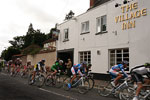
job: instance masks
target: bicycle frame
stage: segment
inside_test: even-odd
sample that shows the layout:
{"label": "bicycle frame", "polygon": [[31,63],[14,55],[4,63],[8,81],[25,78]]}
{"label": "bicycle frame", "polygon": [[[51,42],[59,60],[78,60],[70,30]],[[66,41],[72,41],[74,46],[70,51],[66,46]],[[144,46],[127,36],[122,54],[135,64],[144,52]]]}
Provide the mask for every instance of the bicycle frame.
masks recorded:
{"label": "bicycle frame", "polygon": [[126,80],[116,88],[115,87],[115,91],[126,88],[128,85],[127,81]]}
{"label": "bicycle frame", "polygon": [[82,76],[78,81],[77,79],[77,83],[76,81],[72,86],[72,87],[76,87],[80,82],[82,82],[82,86],[84,86],[84,82],[82,81],[84,81],[84,77]]}

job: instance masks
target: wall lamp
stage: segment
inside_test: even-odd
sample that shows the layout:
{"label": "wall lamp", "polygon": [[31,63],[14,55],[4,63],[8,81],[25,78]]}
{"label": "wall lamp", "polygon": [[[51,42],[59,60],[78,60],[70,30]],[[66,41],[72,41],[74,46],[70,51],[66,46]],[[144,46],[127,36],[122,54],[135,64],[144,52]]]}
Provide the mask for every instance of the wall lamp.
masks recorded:
{"label": "wall lamp", "polygon": [[121,6],[121,4],[117,3],[116,2],[115,7]]}
{"label": "wall lamp", "polygon": [[131,1],[125,0],[123,2],[123,4],[126,4]]}
{"label": "wall lamp", "polygon": [[[123,2],[123,4],[126,4],[130,2],[131,1],[125,0]],[[117,3],[116,2],[115,7],[118,7],[122,5],[122,4]],[[132,1],[134,0],[130,0]]]}

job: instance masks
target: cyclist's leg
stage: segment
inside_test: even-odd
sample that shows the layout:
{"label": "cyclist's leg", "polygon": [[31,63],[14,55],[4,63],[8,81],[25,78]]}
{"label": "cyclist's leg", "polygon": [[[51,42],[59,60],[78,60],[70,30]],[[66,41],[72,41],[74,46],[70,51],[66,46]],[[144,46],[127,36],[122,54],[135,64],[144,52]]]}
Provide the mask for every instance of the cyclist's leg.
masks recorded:
{"label": "cyclist's leg", "polygon": [[133,98],[137,98],[138,97],[141,90],[143,86],[144,85],[142,85],[144,81],[143,82],[143,78],[142,75],[135,73],[133,73],[133,76],[137,83],[137,87],[135,97]]}
{"label": "cyclist's leg", "polygon": [[35,77],[36,71],[39,70],[35,67],[33,71],[32,80],[33,83]]}
{"label": "cyclist's leg", "polygon": [[72,66],[71,71],[73,76],[70,81],[70,83],[71,85],[73,81],[76,77],[76,73],[73,67]]}
{"label": "cyclist's leg", "polygon": [[119,80],[123,77],[123,75],[119,73],[118,72],[117,76],[114,81],[115,85],[117,85]]}

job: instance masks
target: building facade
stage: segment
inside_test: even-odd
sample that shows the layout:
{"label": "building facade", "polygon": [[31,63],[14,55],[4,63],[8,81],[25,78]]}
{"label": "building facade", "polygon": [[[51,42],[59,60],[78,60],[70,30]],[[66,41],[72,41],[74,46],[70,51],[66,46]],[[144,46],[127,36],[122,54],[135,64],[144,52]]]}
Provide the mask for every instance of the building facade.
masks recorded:
{"label": "building facade", "polygon": [[105,0],[105,2],[98,4],[100,5],[93,6],[94,2],[99,2],[103,0],[90,0],[90,8],[84,13],[69,20],[58,25],[57,27],[60,31],[59,38],[57,42],[57,56],[65,60],[66,58],[70,57],[74,63],[81,63],[82,61],[86,61],[92,64],[92,72],[98,74],[106,74],[107,72],[113,65],[118,64],[123,60],[129,61],[129,69],[137,65],[142,64],[146,62],[150,62],[150,45],[149,47],[150,39],[150,27],[149,29],[150,21],[150,0],[128,0],[130,1],[122,0]]}

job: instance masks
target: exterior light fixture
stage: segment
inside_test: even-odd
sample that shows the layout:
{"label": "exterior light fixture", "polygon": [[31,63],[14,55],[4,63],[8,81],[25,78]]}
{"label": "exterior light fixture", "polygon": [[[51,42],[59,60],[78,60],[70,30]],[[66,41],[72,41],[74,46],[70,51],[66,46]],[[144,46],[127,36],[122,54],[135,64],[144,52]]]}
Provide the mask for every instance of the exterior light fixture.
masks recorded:
{"label": "exterior light fixture", "polygon": [[123,2],[123,4],[126,4],[130,1],[125,0]]}
{"label": "exterior light fixture", "polygon": [[116,7],[121,6],[121,4],[116,3],[115,6]]}

